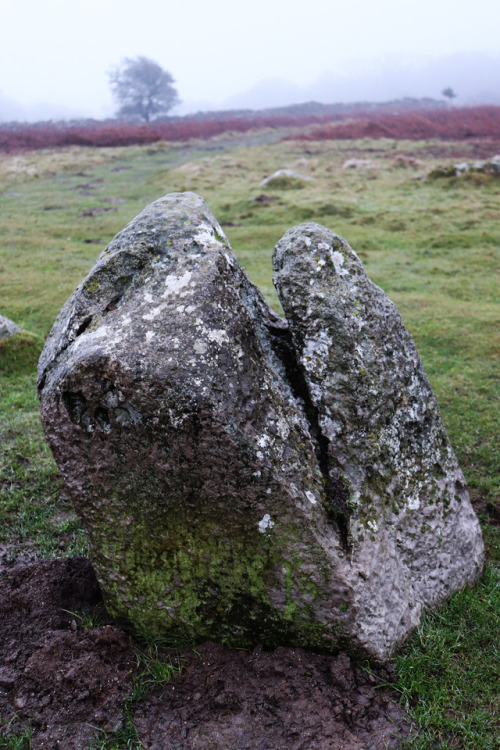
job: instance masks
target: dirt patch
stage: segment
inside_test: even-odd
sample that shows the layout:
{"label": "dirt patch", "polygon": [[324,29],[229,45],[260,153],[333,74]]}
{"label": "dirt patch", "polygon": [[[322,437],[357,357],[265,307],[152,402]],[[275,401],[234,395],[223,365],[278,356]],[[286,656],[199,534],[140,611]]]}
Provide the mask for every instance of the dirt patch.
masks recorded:
{"label": "dirt patch", "polygon": [[[382,671],[373,676],[366,673],[345,654],[326,656],[287,647],[265,652],[260,646],[251,651],[232,651],[213,643],[206,643],[195,649],[162,650],[160,658],[181,664],[184,670],[167,685],[153,685],[144,699],[128,704],[128,715],[133,720],[143,747],[149,750],[235,750],[377,750],[397,748],[410,729],[402,711],[388,691],[376,684],[395,676]],[[123,710],[136,678],[145,668],[137,665],[137,645],[106,617],[92,567],[86,559],[76,558],[0,567],[0,725],[19,732],[31,720],[33,749],[85,750],[101,729],[111,733],[123,726]],[[85,629],[80,616],[96,612],[99,608],[103,625]]]}

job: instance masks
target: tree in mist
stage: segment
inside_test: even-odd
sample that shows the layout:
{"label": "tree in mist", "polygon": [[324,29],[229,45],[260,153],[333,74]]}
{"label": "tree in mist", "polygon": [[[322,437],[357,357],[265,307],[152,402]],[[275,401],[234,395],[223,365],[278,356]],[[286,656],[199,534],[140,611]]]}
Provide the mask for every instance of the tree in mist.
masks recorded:
{"label": "tree in mist", "polygon": [[113,95],[119,106],[118,115],[125,116],[138,116],[149,123],[153,115],[165,114],[180,101],[174,85],[174,80],[171,74],[163,69],[158,63],[141,55],[135,59],[125,58],[122,63],[109,73],[110,83]]}
{"label": "tree in mist", "polygon": [[451,102],[455,97],[456,99],[457,95],[453,89],[452,87],[447,87],[441,92],[443,96],[447,97],[450,101]]}

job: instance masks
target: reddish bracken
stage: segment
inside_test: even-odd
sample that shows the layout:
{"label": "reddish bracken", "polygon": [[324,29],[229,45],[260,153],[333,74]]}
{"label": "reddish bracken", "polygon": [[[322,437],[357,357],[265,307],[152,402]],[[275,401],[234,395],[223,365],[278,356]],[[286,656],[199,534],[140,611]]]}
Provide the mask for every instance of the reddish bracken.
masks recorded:
{"label": "reddish bracken", "polygon": [[195,138],[207,139],[226,132],[244,132],[266,128],[296,127],[329,122],[342,119],[345,115],[319,115],[297,116],[239,117],[190,121],[184,120],[157,123],[146,125],[103,123],[95,122],[75,126],[71,125],[67,126],[47,123],[0,126],[0,151],[13,152],[74,145],[96,147],[112,147],[154,143],[160,141],[183,141]]}
{"label": "reddish bracken", "polygon": [[289,135],[286,139],[309,140],[331,140],[373,138],[386,138],[414,140],[421,140],[433,138],[447,140],[463,140],[471,138],[500,138],[500,106],[483,106],[482,107],[419,111],[414,111],[400,114],[374,113],[359,116],[348,122],[333,124],[329,123],[308,132]]}
{"label": "reddish bracken", "polygon": [[287,139],[316,140],[373,138],[390,138],[415,140],[433,138],[452,140],[462,140],[472,138],[500,138],[500,106],[482,106],[481,107],[416,110],[400,113],[392,113],[388,111],[330,113],[326,114],[250,116],[233,116],[202,120],[180,120],[141,125],[94,122],[76,125],[54,124],[49,123],[5,125],[0,127],[0,152],[15,152],[72,145],[96,147],[112,147],[154,143],[158,141],[182,141],[195,138],[206,139],[227,132],[244,132],[266,128],[302,128],[316,125],[310,131],[287,135]]}

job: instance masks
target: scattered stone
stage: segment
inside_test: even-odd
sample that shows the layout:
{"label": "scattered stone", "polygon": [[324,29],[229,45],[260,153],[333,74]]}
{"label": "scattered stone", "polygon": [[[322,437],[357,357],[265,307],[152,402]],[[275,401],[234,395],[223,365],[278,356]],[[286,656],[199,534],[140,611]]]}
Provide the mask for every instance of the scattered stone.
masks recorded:
{"label": "scattered stone", "polygon": [[93,217],[95,214],[108,212],[117,210],[117,208],[113,206],[99,206],[82,211],[80,214],[81,217]]}
{"label": "scattered stone", "polygon": [[344,239],[316,223],[305,223],[288,231],[277,245],[273,259],[274,281],[292,333],[295,351],[303,371],[309,397],[317,414],[318,432],[327,501],[349,554],[347,559],[336,561],[336,574],[351,585],[348,606],[356,612],[351,626],[368,649],[388,652],[418,623],[424,608],[439,605],[451,592],[476,581],[483,564],[483,546],[479,525],[469,501],[466,484],[447,437],[436,400],[412,340],[396,308],[383,291],[370,281],[359,258]]}
{"label": "scattered stone", "polygon": [[437,168],[431,171],[428,175],[429,179],[434,179],[444,177],[451,177],[462,176],[470,173],[472,174],[477,173],[491,175],[496,177],[500,177],[500,155],[496,155],[487,160],[480,160],[472,162],[460,162],[455,164]]}
{"label": "scattered stone", "polygon": [[277,189],[299,189],[305,187],[307,183],[313,181],[313,178],[301,174],[289,169],[280,169],[271,175],[265,178],[260,184],[261,187],[265,187]]}
{"label": "scattered stone", "polygon": [[12,321],[5,317],[0,314],[0,340],[4,339],[17,333],[21,330],[19,326]]}
{"label": "scattered stone", "polygon": [[375,166],[374,161],[367,159],[352,158],[346,161],[345,161],[342,167],[344,169],[370,169]]}
{"label": "scattered stone", "polygon": [[279,199],[275,196],[270,196],[263,194],[258,195],[253,201],[255,203],[260,204],[267,203],[271,203],[276,201]]}
{"label": "scattered stone", "polygon": [[418,158],[402,154],[398,154],[393,161],[393,165],[398,168],[409,169],[415,169],[419,168],[420,169],[424,166],[424,162]]}
{"label": "scattered stone", "polygon": [[343,648],[384,661],[417,623],[425,606],[432,606],[477,577],[482,566],[482,542],[463,479],[440,420],[437,405],[414,346],[393,304],[366,276],[358,258],[343,239],[314,223],[290,229],[275,250],[276,285],[291,328],[273,313],[239,265],[222,230],[199,195],[171,194],[150,205],[111,242],[59,315],[40,358],[38,384],[44,430],[88,537],[91,557],[109,612],[129,630],[144,635],[182,638],[198,642],[209,639],[237,647],[291,645],[332,652]]}

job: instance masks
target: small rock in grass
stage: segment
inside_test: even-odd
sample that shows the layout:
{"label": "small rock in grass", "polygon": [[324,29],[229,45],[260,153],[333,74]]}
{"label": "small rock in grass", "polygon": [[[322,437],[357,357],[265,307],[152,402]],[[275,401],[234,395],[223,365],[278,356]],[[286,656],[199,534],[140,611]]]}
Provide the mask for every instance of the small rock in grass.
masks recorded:
{"label": "small rock in grass", "polygon": [[12,321],[5,317],[0,314],[0,340],[8,337],[13,335],[21,330],[19,326]]}
{"label": "small rock in grass", "polygon": [[299,189],[305,187],[308,182],[312,182],[313,178],[301,174],[289,169],[280,169],[260,182],[260,186],[277,189]]}
{"label": "small rock in grass", "polygon": [[364,159],[351,158],[351,159],[345,161],[342,167],[344,170],[349,169],[370,169],[375,166],[372,160]]}

